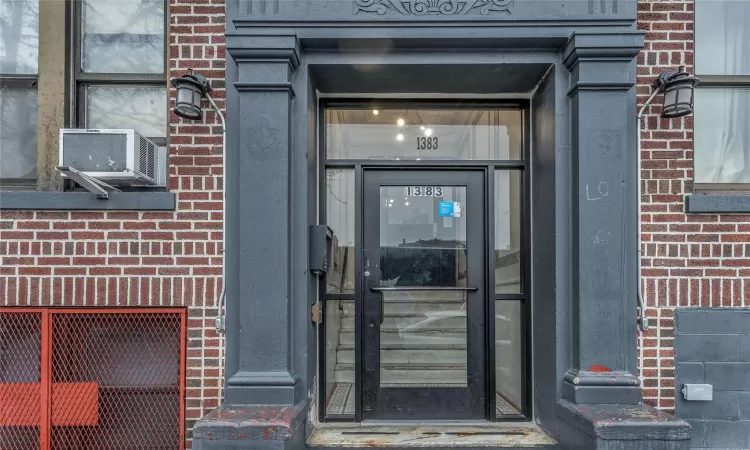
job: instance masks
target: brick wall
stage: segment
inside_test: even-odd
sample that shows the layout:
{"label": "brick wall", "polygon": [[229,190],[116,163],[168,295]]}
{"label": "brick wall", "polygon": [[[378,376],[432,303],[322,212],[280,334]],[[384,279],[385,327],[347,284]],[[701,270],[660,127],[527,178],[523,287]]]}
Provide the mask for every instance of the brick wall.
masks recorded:
{"label": "brick wall", "polygon": [[[204,122],[185,122],[174,115],[170,115],[169,189],[177,194],[177,210],[173,212],[0,212],[0,299],[2,305],[107,306],[184,306],[188,308],[187,393],[186,401],[188,429],[199,418],[218,405],[220,391],[222,338],[215,331],[216,303],[221,287],[222,192],[221,133],[219,121],[208,107]],[[170,78],[185,73],[188,68],[194,68],[209,78],[214,88],[212,94],[220,108],[224,107],[225,48],[224,0],[170,0],[170,29],[169,38]]]}
{"label": "brick wall", "polygon": [[[668,411],[674,409],[674,308],[678,306],[750,306],[750,215],[726,215],[684,214],[684,196],[692,193],[693,166],[693,116],[668,121],[659,118],[660,108],[658,100],[647,112],[641,134],[642,188],[642,283],[644,299],[649,309],[652,328],[638,339],[645,401]],[[693,53],[694,5],[693,0],[639,0],[638,28],[646,33],[646,44],[638,59],[638,104],[643,105],[650,94],[650,84],[663,70],[673,70],[682,63],[690,73],[694,73]]]}
{"label": "brick wall", "polygon": [[713,399],[709,401],[687,401],[679,391],[675,397],[675,414],[687,420],[692,426],[692,447],[698,449],[706,448],[739,449],[750,449],[750,360],[750,310],[731,308],[679,308],[676,312],[675,335],[675,373],[678,391],[685,383],[710,384],[713,388]]}

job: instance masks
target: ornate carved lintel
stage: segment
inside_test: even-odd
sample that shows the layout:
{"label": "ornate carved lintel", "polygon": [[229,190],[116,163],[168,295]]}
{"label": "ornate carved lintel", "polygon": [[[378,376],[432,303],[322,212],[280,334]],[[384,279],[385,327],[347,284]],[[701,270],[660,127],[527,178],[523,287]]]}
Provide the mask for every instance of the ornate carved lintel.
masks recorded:
{"label": "ornate carved lintel", "polygon": [[354,0],[354,13],[363,12],[385,15],[388,11],[393,11],[403,15],[413,16],[436,15],[461,15],[476,14],[487,15],[491,13],[502,13],[511,14],[514,0]]}

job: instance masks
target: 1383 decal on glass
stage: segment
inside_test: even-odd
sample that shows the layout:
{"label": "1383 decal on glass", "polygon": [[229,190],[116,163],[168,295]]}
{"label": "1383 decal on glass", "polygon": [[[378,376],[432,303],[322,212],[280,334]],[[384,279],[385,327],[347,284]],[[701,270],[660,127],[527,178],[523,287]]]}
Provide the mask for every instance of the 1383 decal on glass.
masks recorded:
{"label": "1383 decal on glass", "polygon": [[439,197],[443,196],[443,186],[405,186],[405,196],[418,196]]}

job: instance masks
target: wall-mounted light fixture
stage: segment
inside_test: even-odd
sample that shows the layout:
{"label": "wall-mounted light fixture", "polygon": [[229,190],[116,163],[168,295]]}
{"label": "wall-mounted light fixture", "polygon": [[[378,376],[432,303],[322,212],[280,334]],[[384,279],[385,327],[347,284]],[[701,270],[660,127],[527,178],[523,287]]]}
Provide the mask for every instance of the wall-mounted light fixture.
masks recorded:
{"label": "wall-mounted light fixture", "polygon": [[676,71],[666,71],[660,74],[652,84],[652,93],[639,111],[637,117],[637,174],[638,178],[637,187],[638,237],[637,268],[637,300],[641,311],[640,318],[640,327],[643,332],[649,328],[646,312],[641,293],[641,233],[642,229],[640,217],[641,209],[641,137],[642,115],[658,94],[663,93],[661,118],[669,119],[682,117],[692,113],[694,106],[694,93],[695,87],[699,82],[698,78],[687,73],[684,66],[680,66]]}
{"label": "wall-mounted light fixture", "polygon": [[684,66],[680,66],[677,71],[669,71],[661,73],[657,79],[652,84],[653,91],[651,101],[658,92],[664,92],[661,117],[664,118],[675,118],[684,116],[692,113],[694,104],[694,94],[695,86],[699,83],[699,79],[686,72]]}
{"label": "wall-mounted light fixture", "polygon": [[189,73],[171,80],[171,84],[176,88],[176,105],[173,111],[179,116],[191,120],[200,120],[202,117],[201,103],[203,96],[209,97],[208,94],[212,90],[208,81],[203,75],[195,74],[190,69]]}

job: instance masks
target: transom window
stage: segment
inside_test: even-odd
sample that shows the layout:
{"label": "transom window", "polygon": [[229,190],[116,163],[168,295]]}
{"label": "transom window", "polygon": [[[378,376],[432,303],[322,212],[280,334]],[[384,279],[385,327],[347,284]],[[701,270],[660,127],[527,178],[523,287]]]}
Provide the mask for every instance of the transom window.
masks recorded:
{"label": "transom window", "polygon": [[326,110],[326,130],[327,158],[332,159],[451,160],[520,160],[522,151],[520,132],[522,121],[521,112],[517,109],[482,108],[472,104],[464,106],[428,107],[373,106],[370,110],[359,107],[345,108],[339,107]]}
{"label": "transom window", "polygon": [[746,25],[750,14],[750,2],[743,0],[696,0],[695,27],[695,70],[701,81],[695,94],[694,173],[696,186],[711,189],[729,189],[736,188],[747,189],[750,185],[750,44],[750,28]]}

